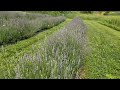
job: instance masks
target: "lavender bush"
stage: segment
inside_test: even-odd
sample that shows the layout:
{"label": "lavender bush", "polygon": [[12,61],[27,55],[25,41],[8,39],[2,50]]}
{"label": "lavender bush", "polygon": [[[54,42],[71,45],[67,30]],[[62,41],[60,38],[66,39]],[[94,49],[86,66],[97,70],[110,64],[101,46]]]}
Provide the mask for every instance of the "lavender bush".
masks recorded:
{"label": "lavender bush", "polygon": [[19,61],[19,62],[15,68],[15,72],[16,74],[15,78],[24,78],[22,79],[29,78],[33,78],[52,79],[69,79],[76,78],[76,75],[80,68],[82,66],[85,59],[87,45],[86,40],[86,27],[82,20],[81,21],[80,17],[76,17],[65,27],[63,29],[47,38],[46,39],[44,43],[42,43],[42,47],[37,49],[35,53],[31,55],[25,54],[24,55]]}
{"label": "lavender bush", "polygon": [[36,32],[40,31],[39,32],[44,30],[45,29],[50,28],[56,25],[57,25],[65,20],[65,17],[60,16],[56,17],[54,17],[47,15],[37,14],[23,13],[25,12],[9,11],[10,12],[1,11],[0,14],[0,45],[16,42],[16,41],[27,38],[33,36]]}

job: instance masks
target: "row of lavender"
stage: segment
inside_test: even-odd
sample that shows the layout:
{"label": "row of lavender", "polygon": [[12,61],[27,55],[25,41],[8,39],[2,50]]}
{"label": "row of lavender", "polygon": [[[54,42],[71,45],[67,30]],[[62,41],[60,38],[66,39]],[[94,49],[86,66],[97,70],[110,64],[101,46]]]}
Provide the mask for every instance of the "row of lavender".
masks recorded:
{"label": "row of lavender", "polygon": [[41,48],[37,49],[35,53],[31,55],[27,54],[24,54],[24,55],[19,61],[15,68],[15,74],[16,72],[15,78],[30,78],[55,79],[69,79],[76,78],[77,74],[78,73],[79,73],[80,68],[83,64],[87,50],[86,31],[87,30],[85,25],[81,19],[79,18],[81,17],[76,17],[65,27],[63,29],[47,38],[44,43],[43,42]]}
{"label": "row of lavender", "polygon": [[57,25],[62,22],[65,21],[65,17],[62,16],[54,17],[44,14],[33,14],[24,12],[16,11],[1,11],[0,14],[0,45],[11,43],[13,43],[22,39],[28,38],[32,36],[37,32],[39,31],[39,32],[45,29],[50,28],[56,25]]}

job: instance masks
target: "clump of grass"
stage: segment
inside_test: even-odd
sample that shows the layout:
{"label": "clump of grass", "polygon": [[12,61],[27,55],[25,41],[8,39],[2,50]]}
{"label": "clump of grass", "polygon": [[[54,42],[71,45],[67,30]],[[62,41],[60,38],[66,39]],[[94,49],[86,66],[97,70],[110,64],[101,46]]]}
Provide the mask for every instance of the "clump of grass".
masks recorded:
{"label": "clump of grass", "polygon": [[[9,12],[7,12],[3,11],[5,12],[0,12],[0,20],[1,18],[0,25],[0,45],[2,45],[16,42],[22,39],[28,38],[32,36],[38,32],[42,31],[48,28],[50,28],[56,25],[57,25],[62,22],[65,21],[65,17],[60,16],[56,17],[54,17],[47,15],[32,14],[21,12],[11,12],[13,11]],[[19,15],[20,17],[17,16]]]}
{"label": "clump of grass", "polygon": [[35,53],[31,55],[25,54],[24,55],[19,61],[19,62],[15,68],[16,77],[14,78],[38,78],[55,79],[53,78],[62,79],[68,79],[76,78],[76,74],[79,70],[83,63],[84,58],[85,60],[86,50],[85,52],[86,44],[86,27],[82,21],[79,17],[75,17],[71,23],[70,23],[64,28],[57,33],[47,38],[43,44],[42,44],[41,48],[37,49]]}

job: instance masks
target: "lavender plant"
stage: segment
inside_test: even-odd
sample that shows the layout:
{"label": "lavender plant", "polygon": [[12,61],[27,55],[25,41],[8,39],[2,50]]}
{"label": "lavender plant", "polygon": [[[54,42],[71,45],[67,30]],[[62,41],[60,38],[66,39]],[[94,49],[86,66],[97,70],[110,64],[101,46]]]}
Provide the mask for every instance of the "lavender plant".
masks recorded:
{"label": "lavender plant", "polygon": [[[56,17],[48,16],[50,15],[34,14],[26,13],[22,12],[12,11],[8,12],[3,11],[1,12],[0,13],[0,45],[11,43],[17,42],[19,40],[31,37],[32,36],[38,32],[42,31],[48,28],[50,28],[56,25],[57,25],[62,22],[65,21],[65,17],[60,16]],[[19,18],[18,16],[19,14]]]}
{"label": "lavender plant", "polygon": [[86,37],[86,27],[82,20],[81,21],[80,17],[76,17],[65,27],[63,29],[47,38],[46,39],[44,43],[42,43],[42,47],[37,49],[35,53],[31,55],[25,54],[19,61],[19,62],[15,68],[15,72],[16,74],[15,78],[34,78],[51,79],[69,79],[76,78],[76,74],[79,70],[82,65],[83,65],[83,61],[85,60],[86,50],[85,48],[87,48]]}

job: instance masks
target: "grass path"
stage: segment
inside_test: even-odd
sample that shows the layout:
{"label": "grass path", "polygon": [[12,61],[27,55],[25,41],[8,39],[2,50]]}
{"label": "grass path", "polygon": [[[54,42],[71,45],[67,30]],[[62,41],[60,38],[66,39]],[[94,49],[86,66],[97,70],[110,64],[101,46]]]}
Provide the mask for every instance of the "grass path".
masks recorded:
{"label": "grass path", "polygon": [[103,78],[120,78],[120,32],[106,26],[100,24],[94,21],[86,20],[85,21],[86,25],[87,23],[88,29],[88,35],[90,50],[91,51],[90,56],[89,55],[87,61],[86,59],[84,70],[85,68],[85,78],[93,78],[91,79],[96,78],[98,79]]}

